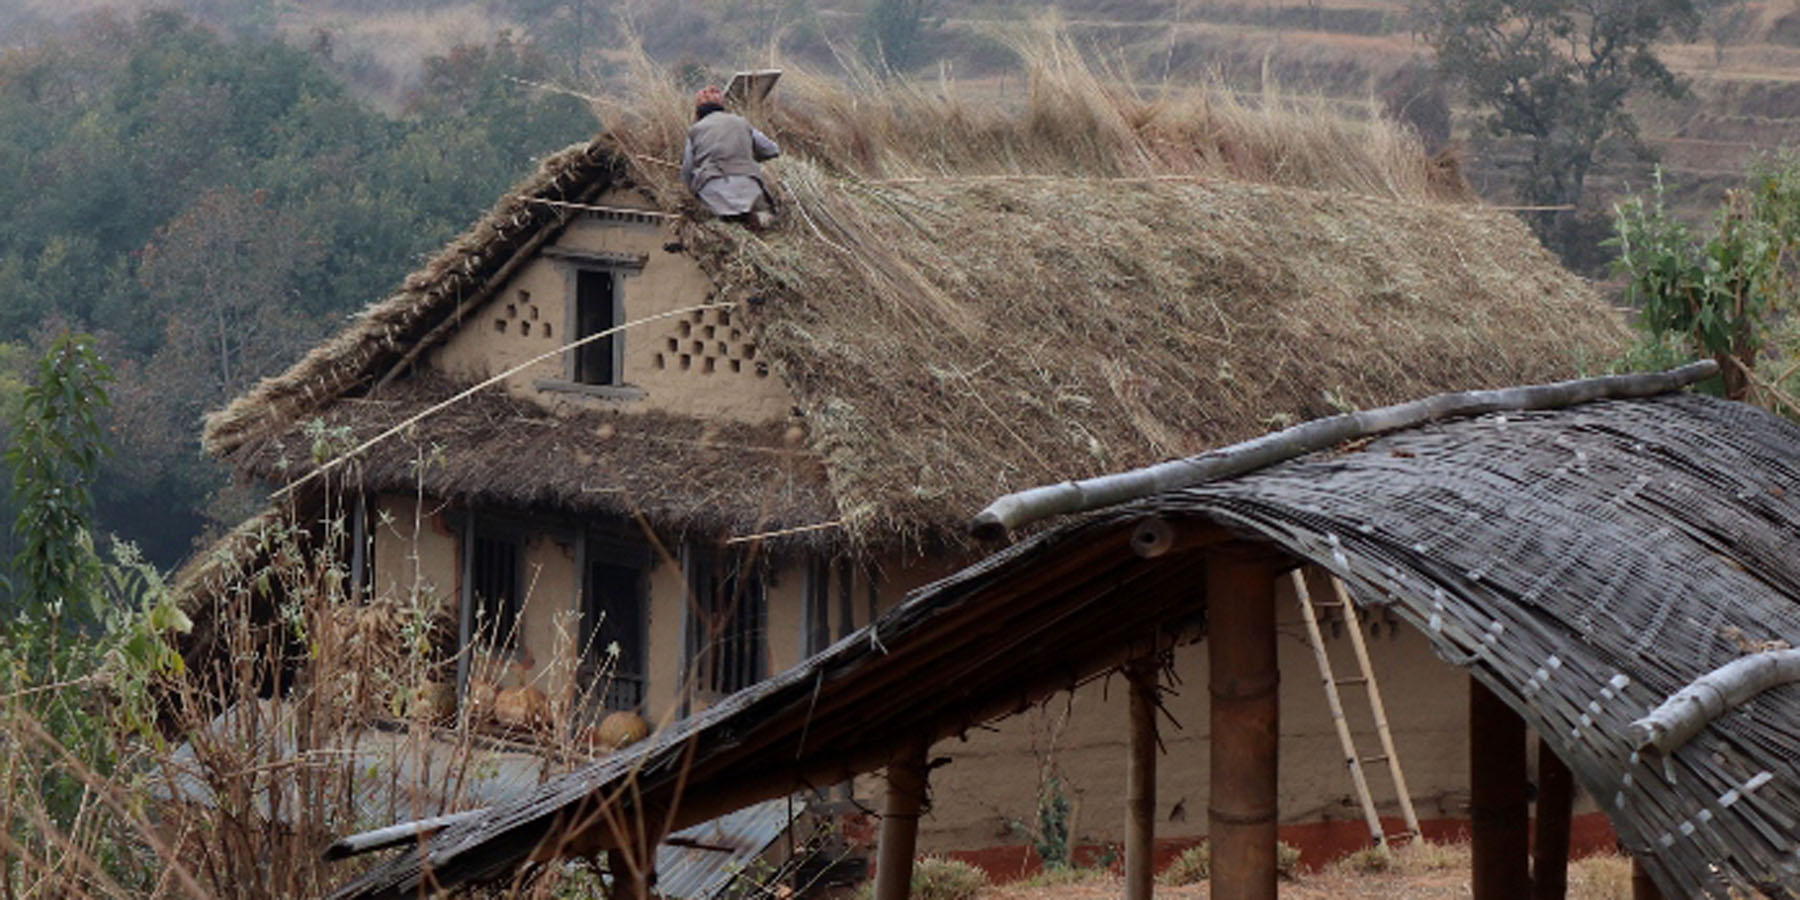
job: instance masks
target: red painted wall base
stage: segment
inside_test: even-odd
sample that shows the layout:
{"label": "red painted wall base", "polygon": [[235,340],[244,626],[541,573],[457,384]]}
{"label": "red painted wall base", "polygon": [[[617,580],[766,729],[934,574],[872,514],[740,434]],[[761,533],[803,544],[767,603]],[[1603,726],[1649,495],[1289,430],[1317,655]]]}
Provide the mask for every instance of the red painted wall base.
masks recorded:
{"label": "red painted wall base", "polygon": [[[1279,828],[1279,839],[1300,849],[1302,866],[1311,869],[1369,846],[1368,830],[1361,820],[1338,821],[1284,825]],[[1030,846],[999,846],[975,850],[948,852],[942,855],[978,865],[996,881],[1003,882],[1031,876],[1042,869],[1042,861]],[[1590,813],[1573,817],[1571,828],[1571,859],[1614,850],[1618,839],[1604,813]],[[1465,842],[1469,836],[1469,822],[1465,819],[1436,819],[1420,823],[1426,839],[1436,842]],[[1154,853],[1158,872],[1186,850],[1203,840],[1199,837],[1158,839]],[[1116,846],[1084,845],[1075,848],[1076,864],[1091,867],[1113,856],[1115,868],[1122,864],[1122,850]],[[1399,819],[1383,819],[1383,824],[1390,834],[1402,832],[1404,825]]]}

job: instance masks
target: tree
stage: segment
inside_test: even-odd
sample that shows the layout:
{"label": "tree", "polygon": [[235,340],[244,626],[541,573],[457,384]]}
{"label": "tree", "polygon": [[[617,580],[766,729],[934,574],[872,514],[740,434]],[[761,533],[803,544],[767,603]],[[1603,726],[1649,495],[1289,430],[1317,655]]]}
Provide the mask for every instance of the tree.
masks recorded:
{"label": "tree", "polygon": [[19,512],[13,528],[20,545],[13,562],[14,596],[27,620],[47,622],[54,628],[61,620],[98,622],[105,612],[100,606],[102,569],[91,540],[91,483],[106,449],[100,415],[108,403],[105,386],[113,376],[95,353],[91,337],[66,333],[54,341],[39,364],[33,382],[23,390],[10,427],[10,445],[3,456],[12,473],[12,501]]}
{"label": "tree", "polygon": [[[1720,363],[1725,395],[1734,400],[1760,399],[1768,405],[1800,416],[1800,403],[1785,383],[1797,374],[1791,361],[1800,349],[1800,340],[1789,323],[1800,299],[1800,156],[1784,155],[1760,162],[1744,187],[1728,192],[1714,218],[1712,233],[1704,238],[1666,212],[1660,173],[1650,197],[1632,197],[1617,212],[1616,271],[1627,279],[1626,296],[1639,311],[1638,324],[1648,335],[1652,350],[1671,350],[1679,356],[1709,355]],[[1758,365],[1772,350],[1789,360],[1785,372],[1770,379],[1758,376]]]}
{"label": "tree", "polygon": [[[1414,0],[1414,12],[1423,40],[1435,50],[1440,70],[1464,87],[1473,103],[1484,111],[1484,126],[1493,136],[1524,138],[1530,156],[1517,177],[1518,196],[1525,203],[1544,206],[1579,205],[1588,175],[1597,162],[1619,145],[1647,155],[1625,101],[1638,92],[1675,98],[1686,88],[1659,58],[1652,44],[1667,35],[1691,36],[1699,26],[1701,0]],[[1559,218],[1541,211],[1531,218],[1534,229],[1550,245],[1568,249],[1558,232]]]}
{"label": "tree", "polygon": [[873,0],[862,21],[859,47],[864,57],[881,73],[904,72],[915,64],[924,30],[932,23],[940,8],[941,0]]}

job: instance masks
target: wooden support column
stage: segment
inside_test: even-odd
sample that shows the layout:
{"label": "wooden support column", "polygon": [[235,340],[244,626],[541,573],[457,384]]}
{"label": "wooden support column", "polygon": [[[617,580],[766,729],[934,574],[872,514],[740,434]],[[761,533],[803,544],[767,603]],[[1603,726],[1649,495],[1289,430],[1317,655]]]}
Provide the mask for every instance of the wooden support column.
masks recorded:
{"label": "wooden support column", "polygon": [[1532,875],[1532,900],[1565,900],[1567,893],[1567,877],[1573,796],[1573,774],[1541,737],[1538,744],[1538,794],[1536,802],[1536,825]]}
{"label": "wooden support column", "polygon": [[1129,726],[1126,793],[1125,864],[1125,900],[1151,900],[1154,870],[1154,819],[1156,802],[1157,694],[1159,667],[1155,660],[1139,660],[1124,668],[1129,690]]}
{"label": "wooden support column", "polygon": [[1663,900],[1662,894],[1650,876],[1647,869],[1640,860],[1634,857],[1632,863],[1631,878],[1632,900]]}
{"label": "wooden support column", "polygon": [[926,794],[929,741],[920,740],[898,750],[886,768],[887,787],[880,828],[874,900],[908,900],[915,855],[918,825]]}
{"label": "wooden support column", "polygon": [[1206,580],[1210,682],[1210,770],[1209,835],[1212,863],[1211,897],[1217,900],[1275,900],[1277,889],[1276,850],[1279,696],[1275,624],[1275,556],[1256,548],[1231,544],[1208,554]]}
{"label": "wooden support column", "polygon": [[1470,755],[1472,850],[1472,895],[1475,900],[1512,900],[1530,896],[1530,848],[1525,726],[1523,720],[1479,681],[1470,678]]}

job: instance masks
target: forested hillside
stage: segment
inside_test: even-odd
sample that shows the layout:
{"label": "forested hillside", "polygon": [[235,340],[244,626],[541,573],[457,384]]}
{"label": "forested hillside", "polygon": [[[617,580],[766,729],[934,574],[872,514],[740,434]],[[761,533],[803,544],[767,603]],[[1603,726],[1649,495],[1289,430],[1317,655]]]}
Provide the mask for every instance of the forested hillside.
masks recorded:
{"label": "forested hillside", "polygon": [[543,77],[547,63],[536,50],[501,36],[422,61],[422,77],[397,113],[384,113],[356,95],[335,73],[323,50],[301,50],[273,38],[226,37],[177,13],[155,12],[136,17],[100,16],[0,56],[0,297],[0,391],[16,394],[20,367],[52,334],[69,327],[98,334],[105,357],[119,374],[109,427],[115,448],[96,487],[100,528],[137,541],[156,562],[170,566],[188,551],[211,506],[224,501],[222,473],[197,451],[198,418],[261,376],[285,365],[357,309],[384,294],[427,252],[464,227],[542,154],[591,135],[596,124],[584,101],[533,91],[508,78]]}
{"label": "forested hillside", "polygon": [[[695,81],[766,62],[954,82],[961,95],[1017,101],[1025,89],[1012,41],[1049,7],[1024,0],[464,0],[178,0],[175,12],[143,0],[5,0],[0,15],[0,394],[17,393],[18,373],[48,336],[65,327],[92,330],[121,374],[109,423],[117,447],[98,488],[101,527],[138,541],[165,566],[184,555],[209,517],[234,522],[253,499],[221,492],[221,474],[195,447],[199,415],[263,374],[283,366],[356,308],[381,296],[427,252],[465,225],[540,155],[592,133],[597,124],[584,99],[620,90],[640,44],[648,58]],[[1520,144],[1482,134],[1470,103],[1434,69],[1404,0],[1063,0],[1054,14],[1072,41],[1149,95],[1165,84],[1223,83],[1249,100],[1282,93],[1321,96],[1352,116],[1391,115],[1410,121],[1432,145],[1457,147],[1463,171],[1492,203],[1511,204]],[[1674,211],[1698,221],[1757,153],[1778,145],[1800,115],[1800,1],[1706,0],[1703,26],[1660,51],[1690,90],[1683,98],[1633,100],[1647,155],[1612,147],[1595,170],[1580,211],[1572,261],[1604,276],[1612,206],[1626,189],[1646,187],[1653,158],[1664,162]]]}

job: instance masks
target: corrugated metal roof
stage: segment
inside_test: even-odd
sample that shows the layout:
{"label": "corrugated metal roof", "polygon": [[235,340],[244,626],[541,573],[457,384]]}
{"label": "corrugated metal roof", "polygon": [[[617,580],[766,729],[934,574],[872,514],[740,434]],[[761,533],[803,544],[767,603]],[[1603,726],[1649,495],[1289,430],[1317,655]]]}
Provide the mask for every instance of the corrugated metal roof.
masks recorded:
{"label": "corrugated metal roof", "polygon": [[711,900],[766,851],[790,826],[794,817],[804,809],[804,804],[798,797],[772,799],[675,833],[674,837],[705,846],[686,847],[659,845],[656,855],[657,893],[682,900]]}

